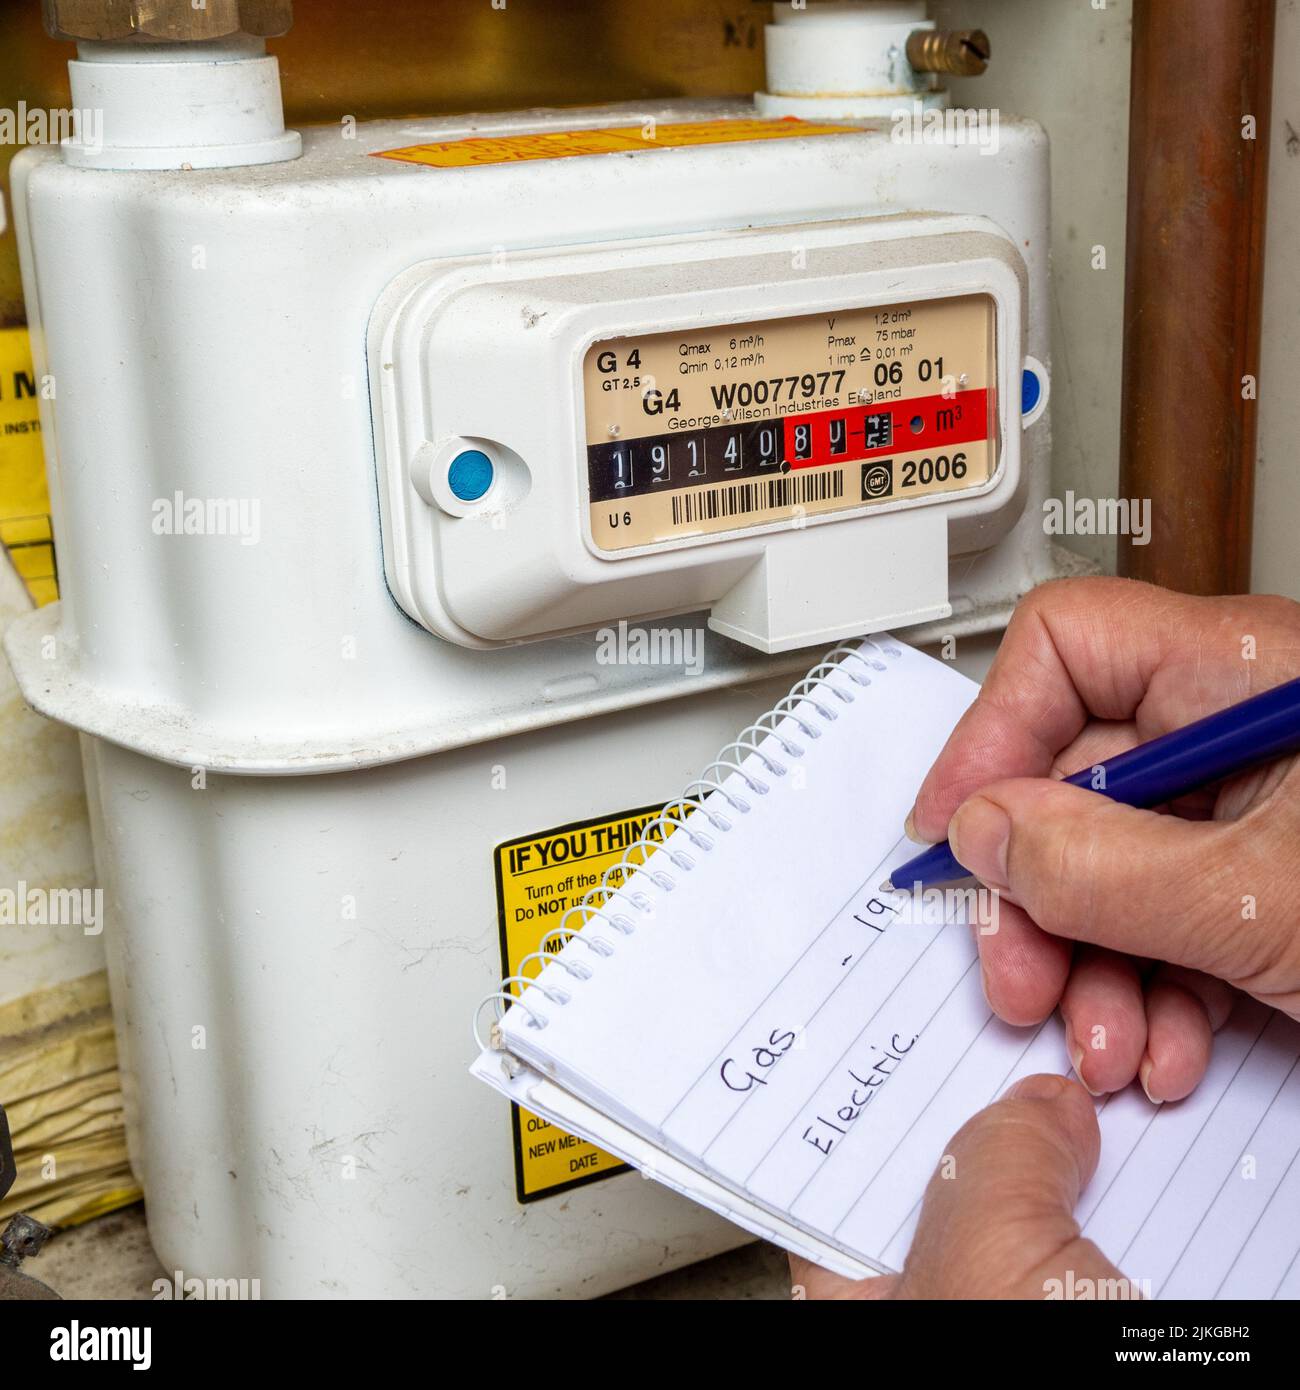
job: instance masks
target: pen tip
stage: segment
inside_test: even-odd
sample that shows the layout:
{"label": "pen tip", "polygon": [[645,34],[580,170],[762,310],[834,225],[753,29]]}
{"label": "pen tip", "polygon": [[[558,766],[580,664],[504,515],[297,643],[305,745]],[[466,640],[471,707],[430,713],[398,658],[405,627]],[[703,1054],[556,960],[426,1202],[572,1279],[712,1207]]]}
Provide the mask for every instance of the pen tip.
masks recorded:
{"label": "pen tip", "polygon": [[890,892],[894,891],[894,886],[889,878],[887,879],[879,885],[877,891],[882,892]]}

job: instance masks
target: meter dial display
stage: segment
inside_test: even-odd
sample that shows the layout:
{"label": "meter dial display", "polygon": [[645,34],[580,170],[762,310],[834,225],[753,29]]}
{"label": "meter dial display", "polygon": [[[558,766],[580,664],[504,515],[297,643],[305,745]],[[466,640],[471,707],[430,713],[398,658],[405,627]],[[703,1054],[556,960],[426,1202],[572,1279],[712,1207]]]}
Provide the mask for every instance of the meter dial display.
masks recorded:
{"label": "meter dial display", "polygon": [[610,552],[746,529],[980,487],[996,474],[997,460],[995,302],[984,294],[597,341],[584,359],[587,482],[591,537],[597,549]]}

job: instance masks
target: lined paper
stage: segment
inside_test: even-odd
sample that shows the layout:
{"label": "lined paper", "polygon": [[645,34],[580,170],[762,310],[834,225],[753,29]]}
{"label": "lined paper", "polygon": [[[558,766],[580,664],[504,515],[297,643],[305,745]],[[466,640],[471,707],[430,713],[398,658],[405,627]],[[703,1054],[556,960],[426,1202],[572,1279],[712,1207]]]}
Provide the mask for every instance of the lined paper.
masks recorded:
{"label": "lined paper", "polygon": [[[689,822],[713,842],[703,850],[681,831],[585,927],[613,952],[599,955],[577,940],[565,949],[592,972],[582,981],[549,964],[540,982],[567,1003],[530,988],[523,999],[544,1026],[512,1008],[501,1025],[507,1048],[533,1070],[532,1108],[645,1167],[673,1167],[672,1185],[698,1198],[782,1243],[820,1251],[824,1263],[847,1270],[901,1268],[927,1182],[960,1124],[1025,1074],[1070,1070],[1060,1022],[1018,1030],[993,1017],[982,994],[970,899],[881,895],[874,886],[916,851],[898,832],[916,787],[977,687],[951,670],[892,640],[865,686],[841,669],[723,783],[745,809],[726,809],[732,829],[716,832],[697,813]],[[1186,1102],[1156,1107],[1135,1088],[1099,1104],[1102,1161],[1077,1210],[1084,1230],[1146,1293],[1175,1297],[1296,1297],[1300,1285],[1300,1024],[1246,1001],[1218,1036],[1208,1077]],[[504,1090],[497,1058],[488,1053],[475,1071]]]}

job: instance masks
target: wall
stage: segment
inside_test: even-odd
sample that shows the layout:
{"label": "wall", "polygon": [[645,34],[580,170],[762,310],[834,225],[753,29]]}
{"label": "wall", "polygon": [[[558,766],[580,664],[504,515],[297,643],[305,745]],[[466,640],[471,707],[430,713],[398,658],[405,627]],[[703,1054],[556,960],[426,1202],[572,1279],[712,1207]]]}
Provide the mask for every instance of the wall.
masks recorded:
{"label": "wall", "polygon": [[[1118,485],[1119,412],[1121,377],[1131,0],[1108,0],[1100,10],[1089,0],[940,0],[930,11],[947,28],[982,27],[990,36],[993,58],[985,75],[952,83],[954,104],[998,109],[1034,117],[1047,129],[1052,145],[1053,284],[1052,333],[1053,494],[1095,498],[1113,496]],[[1114,538],[1071,536],[1064,543],[1113,571]]]}
{"label": "wall", "polygon": [[1300,438],[1300,394],[1295,383],[1300,371],[1300,221],[1300,70],[1295,62],[1300,50],[1300,0],[1281,0],[1278,5],[1269,174],[1269,212],[1267,229],[1260,381],[1253,590],[1282,593],[1300,600],[1300,469],[1297,465],[1297,442]]}
{"label": "wall", "polygon": [[[984,27],[992,38],[994,59],[985,77],[954,83],[955,99],[961,104],[993,106],[1034,116],[1045,125],[1053,142],[1053,487],[1058,497],[1071,488],[1079,496],[1112,496],[1117,488],[1123,309],[1124,245],[1131,0],[1044,0],[942,0],[931,8],[936,18],[955,27]],[[1278,0],[1269,160],[1269,197],[1259,395],[1253,589],[1300,598],[1300,471],[1296,459],[1300,428],[1300,248],[1300,103],[1300,0]],[[1071,537],[1070,546],[1113,569],[1114,545],[1108,538]],[[1105,247],[1106,269],[1092,268],[1093,247]]]}

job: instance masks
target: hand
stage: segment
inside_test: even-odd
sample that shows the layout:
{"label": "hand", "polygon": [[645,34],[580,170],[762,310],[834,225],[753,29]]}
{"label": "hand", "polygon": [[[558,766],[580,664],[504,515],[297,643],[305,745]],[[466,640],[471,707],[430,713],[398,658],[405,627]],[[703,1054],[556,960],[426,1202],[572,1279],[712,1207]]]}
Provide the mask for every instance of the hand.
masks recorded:
{"label": "hand", "polygon": [[1083,1297],[1134,1298],[1139,1292],[1079,1230],[1072,1213],[1080,1191],[1096,1167],[1100,1138],[1093,1104],[1075,1082],[1060,1076],[1041,1075],[1024,1078],[1002,1099],[969,1120],[957,1134],[928,1187],[915,1236],[902,1273],[855,1282],[791,1256],[794,1293],[813,1299],[959,1299]]}
{"label": "hand", "polygon": [[992,1008],[1009,1023],[1035,1024],[1060,1004],[1076,1073],[1094,1095],[1121,1089],[1137,1075],[1153,1101],[1181,1099],[1197,1084],[1208,1062],[1212,1033],[1230,1012],[1234,988],[1300,1018],[1300,761],[1295,758],[1240,776],[1173,806],[1174,814],[1134,809],[1055,780],[1300,675],[1300,605],[1271,597],[1193,598],[1122,579],[1053,582],[1031,593],[1018,607],[981,694],[954,731],[919,792],[908,832],[927,842],[950,836],[957,860],[1002,894],[996,933],[978,937],[985,991]]}

